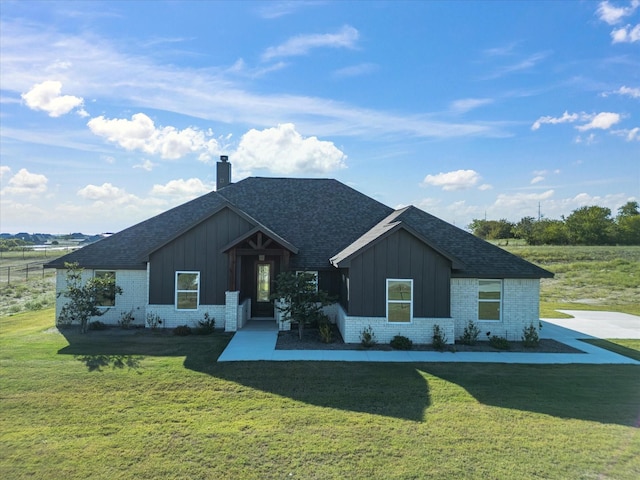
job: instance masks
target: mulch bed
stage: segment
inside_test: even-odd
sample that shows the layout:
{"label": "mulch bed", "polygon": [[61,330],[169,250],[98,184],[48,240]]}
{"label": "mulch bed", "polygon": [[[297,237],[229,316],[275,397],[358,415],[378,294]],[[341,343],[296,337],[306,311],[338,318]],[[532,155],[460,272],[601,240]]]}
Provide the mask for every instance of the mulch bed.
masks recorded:
{"label": "mulch bed", "polygon": [[[344,343],[337,326],[333,325],[333,340],[330,344],[323,342],[317,328],[304,328],[303,338],[299,340],[297,327],[290,331],[279,332],[275,350],[366,350],[389,351],[395,350],[388,344],[377,344],[367,348],[358,343]],[[585,353],[580,350],[551,339],[541,339],[538,346],[534,348],[527,348],[519,341],[510,341],[510,350],[499,350],[492,347],[488,341],[479,341],[473,346],[465,345],[457,342],[453,345],[448,346],[448,351],[463,352],[500,352],[545,353]],[[411,350],[416,351],[438,351],[429,344],[414,344]]]}

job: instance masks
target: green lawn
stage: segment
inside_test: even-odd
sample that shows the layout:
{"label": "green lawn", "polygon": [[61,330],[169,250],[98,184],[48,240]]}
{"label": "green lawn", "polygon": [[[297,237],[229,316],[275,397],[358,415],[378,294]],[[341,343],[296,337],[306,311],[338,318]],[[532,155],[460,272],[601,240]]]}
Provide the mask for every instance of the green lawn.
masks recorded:
{"label": "green lawn", "polygon": [[556,278],[541,280],[541,318],[560,318],[567,316],[555,311],[556,309],[614,311],[640,315],[640,246],[531,246],[511,244],[503,248],[554,273]]}
{"label": "green lawn", "polygon": [[52,309],[0,318],[0,470],[5,478],[64,479],[174,478],[179,479],[354,478],[480,478],[635,479],[640,477],[640,367],[627,365],[605,366],[540,366],[473,364],[368,364],[317,362],[276,362],[214,363],[230,337],[224,335],[179,337],[164,334],[136,333],[122,336],[101,332],[61,335],[54,330]]}

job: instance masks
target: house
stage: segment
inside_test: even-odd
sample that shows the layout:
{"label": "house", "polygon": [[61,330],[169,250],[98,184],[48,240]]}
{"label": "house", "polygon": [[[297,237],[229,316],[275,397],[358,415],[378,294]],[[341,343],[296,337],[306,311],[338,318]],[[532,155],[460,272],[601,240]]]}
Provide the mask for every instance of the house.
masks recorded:
{"label": "house", "polygon": [[[57,269],[57,292],[66,289],[65,262],[78,262],[86,278],[95,275],[112,275],[124,293],[104,302],[108,310],[100,320],[115,325],[123,313],[131,311],[137,323],[143,324],[148,315],[157,315],[166,327],[197,323],[207,311],[227,331],[237,331],[250,319],[268,319],[278,323],[280,329],[290,329],[271,299],[276,276],[283,271],[316,271],[318,286],[339,300],[325,311],[338,326],[346,343],[359,342],[362,330],[371,326],[379,342],[388,342],[394,335],[403,335],[418,343],[431,343],[434,325],[439,324],[450,342],[460,337],[469,321],[475,321],[482,331],[519,340],[525,326],[539,324],[539,280],[553,274],[480,239],[413,206],[395,210],[333,179],[269,178],[252,177],[231,184],[231,165],[225,156],[217,163],[217,190],[213,191],[49,263],[47,267]],[[66,298],[59,295],[56,311],[58,315]]]}

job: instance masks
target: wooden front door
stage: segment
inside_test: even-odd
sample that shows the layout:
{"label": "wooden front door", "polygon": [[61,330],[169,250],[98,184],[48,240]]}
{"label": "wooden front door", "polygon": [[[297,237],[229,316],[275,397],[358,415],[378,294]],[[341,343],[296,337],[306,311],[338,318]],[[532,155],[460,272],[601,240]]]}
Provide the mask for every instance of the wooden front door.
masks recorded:
{"label": "wooden front door", "polygon": [[271,299],[274,271],[274,263],[269,261],[256,261],[255,266],[255,286],[252,301],[252,310],[251,314],[252,318],[263,317],[270,318],[274,318],[274,304]]}

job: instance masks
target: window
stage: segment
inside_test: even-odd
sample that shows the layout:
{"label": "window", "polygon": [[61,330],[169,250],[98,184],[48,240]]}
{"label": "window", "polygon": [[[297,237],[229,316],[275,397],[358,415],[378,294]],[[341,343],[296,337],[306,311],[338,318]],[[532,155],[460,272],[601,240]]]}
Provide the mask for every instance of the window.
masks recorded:
{"label": "window", "polygon": [[314,287],[314,292],[318,292],[318,272],[316,271],[296,271],[296,275],[299,275],[304,273],[312,275],[314,276],[312,283]]}
{"label": "window", "polygon": [[176,294],[175,301],[176,309],[181,310],[197,310],[199,303],[199,272],[176,272]]}
{"label": "window", "polygon": [[116,296],[115,289],[116,282],[115,284],[116,271],[94,271],[94,278],[99,279],[104,279],[109,281],[110,285],[109,291],[102,294],[98,296],[97,301],[97,305],[100,307],[110,307],[115,306],[115,300]]}
{"label": "window", "polygon": [[413,279],[387,279],[387,318],[388,322],[408,323],[412,321],[413,311],[413,299],[412,295],[413,287]]}
{"label": "window", "polygon": [[478,285],[478,320],[491,321],[497,321],[501,320],[502,280],[479,280]]}

